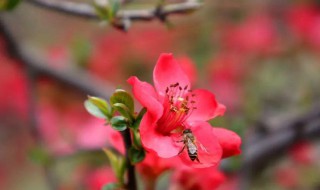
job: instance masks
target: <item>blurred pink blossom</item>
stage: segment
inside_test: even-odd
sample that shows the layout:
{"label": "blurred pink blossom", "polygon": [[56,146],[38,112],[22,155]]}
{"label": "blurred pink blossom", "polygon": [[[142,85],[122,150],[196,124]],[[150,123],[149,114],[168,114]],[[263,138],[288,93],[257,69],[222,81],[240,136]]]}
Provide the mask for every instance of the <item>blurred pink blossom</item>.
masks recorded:
{"label": "blurred pink blossom", "polygon": [[211,60],[209,67],[209,82],[219,101],[223,102],[228,108],[231,112],[241,107],[242,100],[243,96],[242,87],[241,83],[245,73],[247,72],[245,68],[246,68],[245,63],[242,56],[235,54],[231,52],[225,52],[219,54]]}
{"label": "blurred pink blossom", "polygon": [[63,112],[59,109],[50,104],[42,103],[39,107],[38,114],[40,130],[45,142],[48,146],[51,151],[57,154],[68,154],[73,152],[77,149],[91,149],[104,147],[108,141],[107,136],[107,132],[103,126],[103,121],[89,116],[87,113],[74,107],[70,107],[70,109]]}
{"label": "blurred pink blossom", "polygon": [[146,186],[145,190],[150,190],[154,189],[154,186],[156,182],[160,175],[161,175],[165,172],[181,166],[182,165],[181,161],[177,157],[171,158],[162,158],[160,157],[155,153],[151,151],[148,151],[144,160],[141,162],[137,164],[137,170],[144,180]]}
{"label": "blurred pink blossom", "polygon": [[277,31],[273,22],[271,18],[266,14],[262,13],[258,13],[253,15],[249,15],[244,21],[237,25],[231,25],[223,30],[222,38],[221,42],[223,46],[226,46],[228,50],[236,51],[237,52],[244,53],[248,55],[253,54],[265,54],[274,52],[277,49],[278,41]]}
{"label": "blurred pink blossom", "polygon": [[304,141],[296,143],[289,151],[289,154],[293,160],[295,162],[299,164],[309,165],[313,163],[316,161],[315,152],[315,147],[310,143],[312,142],[305,141]]}
{"label": "blurred pink blossom", "polygon": [[21,117],[27,117],[28,106],[27,85],[27,79],[24,70],[19,65],[16,60],[14,60],[9,56],[5,46],[2,38],[0,38],[0,84],[0,112],[8,113],[6,112],[17,114]]}
{"label": "blurred pink blossom", "polygon": [[169,189],[172,190],[211,190],[215,189],[225,181],[225,177],[223,173],[219,171],[217,167],[199,168],[194,168],[184,167],[179,169],[178,169],[173,172],[172,181],[171,179],[172,182]]}
{"label": "blurred pink blossom", "polygon": [[111,169],[112,168],[106,167],[98,169],[97,169],[88,173],[84,182],[86,186],[86,188],[84,189],[91,190],[101,190],[103,186],[109,183],[113,183],[118,181],[117,180],[114,174]]}

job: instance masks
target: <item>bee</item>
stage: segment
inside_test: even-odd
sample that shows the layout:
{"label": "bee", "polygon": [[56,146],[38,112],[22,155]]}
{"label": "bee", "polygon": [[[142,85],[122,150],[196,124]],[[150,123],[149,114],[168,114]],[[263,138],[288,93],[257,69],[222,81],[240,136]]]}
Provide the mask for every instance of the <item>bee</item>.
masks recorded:
{"label": "bee", "polygon": [[187,147],[188,154],[189,158],[193,161],[196,160],[200,163],[198,156],[198,148],[196,144],[196,140],[191,130],[192,129],[187,129],[183,130],[183,140],[177,142],[183,142],[184,144],[183,148],[182,148],[178,154],[178,155]]}

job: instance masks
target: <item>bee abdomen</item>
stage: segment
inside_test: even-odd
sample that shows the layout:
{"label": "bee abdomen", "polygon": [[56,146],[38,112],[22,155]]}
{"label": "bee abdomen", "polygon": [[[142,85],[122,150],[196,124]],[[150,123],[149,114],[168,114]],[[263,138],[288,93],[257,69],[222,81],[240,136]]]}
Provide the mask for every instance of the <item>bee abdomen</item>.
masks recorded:
{"label": "bee abdomen", "polygon": [[189,158],[193,161],[198,158],[198,156],[197,152],[193,153],[192,153],[188,151]]}

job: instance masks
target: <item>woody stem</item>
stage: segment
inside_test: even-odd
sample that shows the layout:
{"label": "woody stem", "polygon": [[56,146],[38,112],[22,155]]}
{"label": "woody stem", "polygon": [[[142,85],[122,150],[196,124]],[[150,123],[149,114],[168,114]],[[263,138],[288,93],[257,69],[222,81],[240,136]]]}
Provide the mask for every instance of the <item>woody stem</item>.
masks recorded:
{"label": "woody stem", "polygon": [[126,156],[127,170],[127,178],[128,176],[127,189],[130,190],[137,190],[136,178],[135,173],[135,166],[131,164],[129,157],[129,149],[131,148],[132,144],[131,136],[129,127],[127,129],[121,132],[125,146],[126,151],[125,156]]}

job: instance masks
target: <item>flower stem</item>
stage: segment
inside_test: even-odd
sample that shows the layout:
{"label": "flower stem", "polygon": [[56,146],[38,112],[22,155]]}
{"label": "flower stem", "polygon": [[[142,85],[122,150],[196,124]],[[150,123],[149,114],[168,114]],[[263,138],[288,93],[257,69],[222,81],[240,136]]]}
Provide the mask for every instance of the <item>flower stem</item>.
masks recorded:
{"label": "flower stem", "polygon": [[136,178],[135,173],[135,166],[131,164],[129,157],[129,150],[132,145],[130,130],[128,127],[127,129],[121,132],[124,142],[126,151],[126,155],[127,171],[128,178],[127,187],[128,190],[137,190]]}

